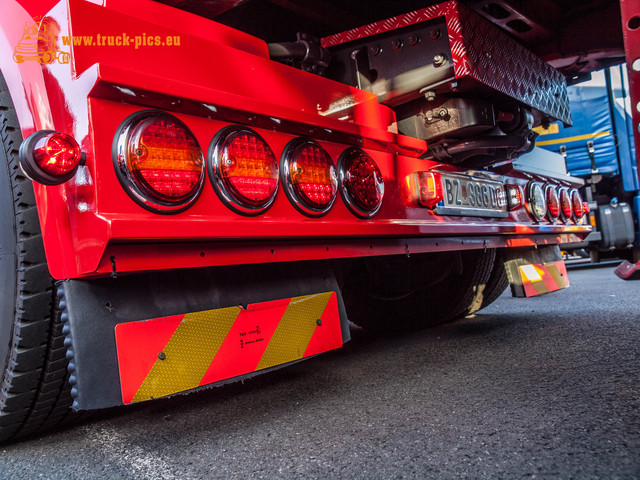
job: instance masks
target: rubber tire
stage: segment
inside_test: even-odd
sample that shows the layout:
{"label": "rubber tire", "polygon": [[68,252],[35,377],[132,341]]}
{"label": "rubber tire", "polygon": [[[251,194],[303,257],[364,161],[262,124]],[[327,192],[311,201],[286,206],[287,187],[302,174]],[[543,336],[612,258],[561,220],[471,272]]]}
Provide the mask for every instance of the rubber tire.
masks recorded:
{"label": "rubber tire", "polygon": [[342,294],[349,319],[357,325],[372,330],[386,332],[421,329],[442,324],[467,315],[481,308],[481,290],[486,284],[494,267],[495,250],[490,249],[405,256],[376,257],[351,261],[343,276],[342,283]]}
{"label": "rubber tire", "polygon": [[0,276],[4,282],[0,295],[0,363],[2,379],[0,386],[0,442],[25,436],[33,432],[58,425],[70,416],[71,397],[68,380],[66,352],[53,280],[48,271],[32,184],[21,171],[18,165],[18,149],[22,140],[17,118],[5,81],[0,73],[0,219],[4,220],[0,227]]}
{"label": "rubber tire", "polygon": [[494,265],[483,292],[481,304],[478,310],[485,308],[499,298],[509,285],[509,284],[504,265],[505,258],[502,251],[497,250]]}

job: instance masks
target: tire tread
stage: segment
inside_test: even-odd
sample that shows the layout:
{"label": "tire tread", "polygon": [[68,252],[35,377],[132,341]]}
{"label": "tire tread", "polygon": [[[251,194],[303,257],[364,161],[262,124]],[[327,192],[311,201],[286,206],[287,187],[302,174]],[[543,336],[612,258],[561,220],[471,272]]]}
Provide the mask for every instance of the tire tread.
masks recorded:
{"label": "tire tread", "polygon": [[25,436],[38,430],[43,426],[52,427],[69,416],[71,402],[65,356],[60,354],[63,339],[59,325],[59,314],[53,281],[48,271],[32,182],[21,172],[18,163],[18,147],[23,142],[16,113],[13,107],[6,83],[0,73],[0,145],[7,160],[6,166],[0,165],[7,172],[14,200],[13,208],[15,216],[17,268],[17,289],[10,354],[3,373],[0,391],[0,442]]}

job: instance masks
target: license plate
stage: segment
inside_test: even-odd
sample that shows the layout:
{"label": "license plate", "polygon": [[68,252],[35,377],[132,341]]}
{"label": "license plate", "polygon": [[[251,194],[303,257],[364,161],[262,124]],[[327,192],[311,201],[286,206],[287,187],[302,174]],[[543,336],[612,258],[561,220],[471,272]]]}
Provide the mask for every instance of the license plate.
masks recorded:
{"label": "license plate", "polygon": [[441,177],[443,193],[443,201],[434,209],[437,214],[488,217],[504,217],[508,215],[507,211],[506,198],[504,186],[501,182],[468,176],[441,173]]}

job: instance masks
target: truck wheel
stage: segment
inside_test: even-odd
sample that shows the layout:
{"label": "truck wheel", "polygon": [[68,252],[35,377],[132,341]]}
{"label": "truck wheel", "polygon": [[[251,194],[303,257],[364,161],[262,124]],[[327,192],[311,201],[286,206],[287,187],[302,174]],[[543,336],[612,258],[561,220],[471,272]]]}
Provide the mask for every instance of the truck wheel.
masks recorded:
{"label": "truck wheel", "polygon": [[481,308],[482,292],[494,267],[495,250],[485,250],[412,255],[408,257],[377,257],[353,260],[344,272],[342,293],[349,319],[359,326],[378,331],[396,331],[418,329],[438,325],[466,315]]}
{"label": "truck wheel", "polygon": [[20,171],[17,161],[18,151],[22,138],[6,84],[0,74],[0,286],[0,363],[2,380],[0,386],[0,442],[26,435],[40,429],[56,425],[69,414],[72,401],[67,376],[67,361],[54,286],[47,267],[32,184]]}
{"label": "truck wheel", "polygon": [[505,291],[509,284],[504,265],[504,256],[501,251],[497,251],[493,267],[483,293],[483,297],[479,309],[482,309],[488,306],[492,303]]}

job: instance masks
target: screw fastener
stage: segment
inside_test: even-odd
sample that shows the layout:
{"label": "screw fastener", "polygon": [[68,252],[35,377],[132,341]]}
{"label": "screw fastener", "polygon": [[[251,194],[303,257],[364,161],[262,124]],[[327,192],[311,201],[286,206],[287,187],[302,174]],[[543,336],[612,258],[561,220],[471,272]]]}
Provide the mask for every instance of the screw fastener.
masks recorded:
{"label": "screw fastener", "polygon": [[446,55],[442,54],[436,54],[433,59],[433,63],[435,67],[440,67],[444,65],[447,61],[447,59]]}

